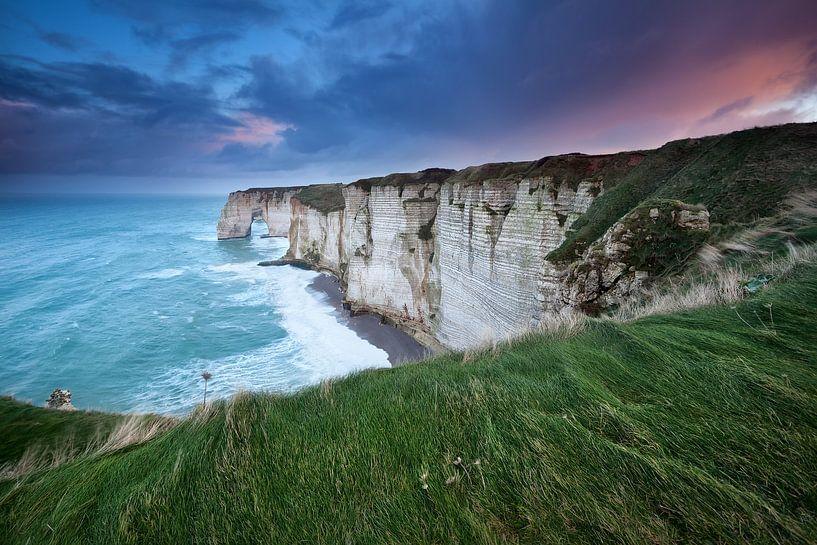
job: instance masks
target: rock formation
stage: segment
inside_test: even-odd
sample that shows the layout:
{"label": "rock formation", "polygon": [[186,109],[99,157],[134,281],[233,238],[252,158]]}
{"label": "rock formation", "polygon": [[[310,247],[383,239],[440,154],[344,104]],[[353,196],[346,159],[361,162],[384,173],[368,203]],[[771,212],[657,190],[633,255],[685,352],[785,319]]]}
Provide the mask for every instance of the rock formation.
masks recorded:
{"label": "rock formation", "polygon": [[709,212],[701,207],[688,205],[679,201],[660,201],[638,207],[608,229],[603,236],[586,250],[581,259],[568,265],[553,288],[554,299],[549,300],[549,307],[558,310],[566,307],[575,308],[592,315],[619,304],[629,297],[637,295],[646,282],[683,265],[691,254],[699,249],[709,234]]}
{"label": "rock formation", "polygon": [[52,393],[46,403],[46,408],[48,408],[66,411],[72,411],[76,410],[71,401],[72,394],[69,390],[56,388]]}
{"label": "rock formation", "polygon": [[288,231],[290,246],[284,260],[335,273],[344,285],[347,307],[354,312],[373,312],[409,332],[426,345],[459,349],[505,338],[536,325],[547,308],[540,293],[542,271],[547,254],[563,242],[568,227],[604,189],[607,180],[622,176],[641,162],[642,152],[600,156],[573,155],[547,158],[537,162],[490,164],[457,172],[441,169],[362,180],[343,186],[338,184],[232,192],[218,222],[219,239],[246,237],[253,218],[268,220],[270,234],[283,232],[283,209],[289,207]]}
{"label": "rock formation", "polygon": [[345,293],[345,306],[354,312],[375,312],[429,346],[460,349],[513,336],[536,326],[554,313],[580,311],[596,315],[633,296],[657,277],[678,273],[704,241],[777,213],[788,195],[813,189],[817,159],[817,123],[760,128],[723,135],[671,142],[655,150],[592,156],[574,153],[527,162],[488,164],[456,171],[439,169],[360,180],[347,185],[336,184],[249,190],[230,194],[218,225],[219,239],[247,236],[253,219],[266,220],[270,234],[289,235],[290,247],[283,261],[332,272],[340,279]]}
{"label": "rock formation", "polygon": [[217,235],[219,239],[241,238],[250,235],[253,220],[261,219],[266,223],[269,236],[288,236],[290,227],[291,211],[290,199],[300,191],[300,187],[284,188],[252,189],[231,193],[221,213],[217,228]]}

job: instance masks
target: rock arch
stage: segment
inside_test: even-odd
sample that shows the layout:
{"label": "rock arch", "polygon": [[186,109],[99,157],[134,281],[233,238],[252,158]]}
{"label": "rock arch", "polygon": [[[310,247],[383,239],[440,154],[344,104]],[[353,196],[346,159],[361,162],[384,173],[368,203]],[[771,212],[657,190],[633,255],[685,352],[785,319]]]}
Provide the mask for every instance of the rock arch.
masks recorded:
{"label": "rock arch", "polygon": [[250,189],[231,193],[222,210],[217,229],[217,236],[219,240],[245,238],[251,234],[253,221],[260,219],[266,222],[269,236],[288,236],[291,217],[290,199],[300,191],[301,187],[274,188]]}

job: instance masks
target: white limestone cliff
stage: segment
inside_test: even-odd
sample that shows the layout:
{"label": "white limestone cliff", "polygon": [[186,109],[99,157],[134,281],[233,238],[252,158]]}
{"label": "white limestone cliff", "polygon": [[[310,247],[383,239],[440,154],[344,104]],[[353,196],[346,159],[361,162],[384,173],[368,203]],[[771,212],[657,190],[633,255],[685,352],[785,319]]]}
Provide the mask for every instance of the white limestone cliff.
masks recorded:
{"label": "white limestone cliff", "polygon": [[574,219],[584,212],[601,189],[600,183],[591,181],[581,182],[575,190],[564,184],[552,188],[551,180],[540,177],[516,182],[485,182],[474,184],[445,184],[442,190],[436,228],[436,284],[440,286],[440,297],[433,328],[437,338],[447,347],[463,349],[476,344],[501,340],[537,325],[544,309],[538,298],[539,276],[547,254],[562,243],[567,228]]}
{"label": "white limestone cliff", "polygon": [[291,215],[290,199],[300,191],[301,187],[290,187],[288,188],[251,189],[231,193],[221,213],[217,228],[217,236],[219,240],[247,237],[250,233],[253,221],[261,218],[267,224],[269,236],[288,236],[290,227]]}
{"label": "white limestone cliff", "polygon": [[[553,311],[543,290],[543,279],[548,273],[547,254],[561,244],[571,223],[587,210],[593,199],[602,192],[608,169],[632,169],[634,156],[567,156],[528,163],[484,165],[455,173],[440,169],[359,181],[345,186],[329,185],[290,189],[255,190],[230,194],[219,224],[219,239],[246,235],[251,218],[261,218],[274,223],[269,232],[283,232],[282,220],[284,208],[288,213],[287,230],[291,245],[284,261],[305,263],[317,269],[331,271],[341,279],[348,308],[355,312],[374,312],[410,333],[427,346],[460,349],[513,336],[536,325],[544,313]],[[559,278],[563,271],[554,271],[554,278]]]}

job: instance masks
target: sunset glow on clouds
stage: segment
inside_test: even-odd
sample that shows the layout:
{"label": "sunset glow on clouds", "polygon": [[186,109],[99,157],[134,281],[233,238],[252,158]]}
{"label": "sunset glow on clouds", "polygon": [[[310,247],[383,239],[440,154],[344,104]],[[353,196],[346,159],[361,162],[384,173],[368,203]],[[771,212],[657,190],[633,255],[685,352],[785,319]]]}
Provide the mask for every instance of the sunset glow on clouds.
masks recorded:
{"label": "sunset glow on clouds", "polygon": [[213,0],[203,3],[124,0],[22,3],[0,0],[5,17],[0,35],[0,189],[36,184],[36,176],[125,177],[137,187],[139,178],[206,179],[209,189],[223,180],[224,190],[261,182],[275,185],[355,178],[436,166],[456,168],[490,161],[530,159],[565,151],[602,152],[658,146],[668,140],[787,122],[817,120],[817,4],[804,0],[761,1],[619,2],[594,1],[442,2],[427,0],[384,3],[302,1],[289,5],[258,0]]}
{"label": "sunset glow on clouds", "polygon": [[282,132],[293,127],[286,124],[278,123],[270,119],[248,113],[243,113],[237,118],[241,121],[241,126],[234,128],[230,133],[219,136],[222,142],[233,142],[255,146],[274,145],[279,144],[283,139]]}

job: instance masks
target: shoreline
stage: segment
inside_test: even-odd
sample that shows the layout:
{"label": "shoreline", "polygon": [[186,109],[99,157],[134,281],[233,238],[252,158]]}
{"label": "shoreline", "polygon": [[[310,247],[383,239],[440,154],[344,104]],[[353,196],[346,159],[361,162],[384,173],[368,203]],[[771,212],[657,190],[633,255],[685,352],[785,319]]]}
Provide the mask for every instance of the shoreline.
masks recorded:
{"label": "shoreline", "polygon": [[400,329],[384,323],[379,316],[372,314],[360,314],[353,316],[343,308],[343,295],[339,280],[332,274],[323,272],[309,284],[308,288],[314,292],[326,295],[328,303],[334,308],[338,321],[351,329],[360,337],[374,346],[383,350],[388,354],[388,360],[393,367],[428,357],[433,353],[431,349],[422,345],[413,337]]}

